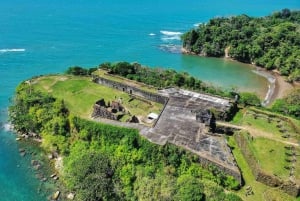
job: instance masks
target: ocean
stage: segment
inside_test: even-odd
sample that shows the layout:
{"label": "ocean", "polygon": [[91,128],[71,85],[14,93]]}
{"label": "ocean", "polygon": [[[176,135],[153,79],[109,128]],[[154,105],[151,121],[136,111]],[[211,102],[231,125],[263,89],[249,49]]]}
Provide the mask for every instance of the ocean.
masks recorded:
{"label": "ocean", "polygon": [[1,0],[0,5],[0,140],[0,201],[32,201],[47,200],[47,194],[40,191],[41,182],[36,178],[36,174],[30,167],[30,156],[21,157],[18,150],[21,145],[15,141],[15,137],[9,129],[7,109],[14,94],[14,90],[18,83],[35,75],[64,72],[70,66],[94,67],[103,62],[109,61],[113,62],[120,61],[137,62],[151,67],[170,68],[180,71],[185,71],[211,84],[228,89],[233,87],[241,90],[256,91],[260,94],[266,93],[269,84],[266,79],[254,73],[252,68],[248,65],[222,59],[212,58],[205,58],[180,54],[181,41],[179,37],[182,33],[195,27],[200,23],[205,23],[211,18],[219,16],[229,16],[241,14],[246,14],[250,16],[264,16],[284,8],[295,9],[300,9],[300,0],[257,0],[245,1],[233,0],[229,1],[217,0],[213,1],[205,0],[198,1],[190,0],[133,0],[129,1],[115,0],[106,1],[100,0],[91,0],[87,1],[79,0]]}

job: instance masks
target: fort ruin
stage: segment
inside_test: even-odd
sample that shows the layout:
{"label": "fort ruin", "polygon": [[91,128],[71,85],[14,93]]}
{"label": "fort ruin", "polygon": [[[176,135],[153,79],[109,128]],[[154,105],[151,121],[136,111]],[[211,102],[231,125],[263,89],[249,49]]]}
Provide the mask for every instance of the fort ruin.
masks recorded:
{"label": "fort ruin", "polygon": [[[157,144],[162,145],[169,143],[177,145],[198,155],[200,163],[205,166],[213,165],[224,172],[234,177],[238,182],[242,182],[241,174],[229,147],[228,146],[224,135],[214,133],[216,125],[216,121],[225,120],[234,105],[229,99],[203,94],[181,89],[171,88],[157,91],[159,93],[154,93],[142,90],[136,87],[114,81],[101,77],[94,77],[93,80],[96,83],[111,87],[127,93],[133,95],[152,101],[164,104],[163,109],[154,123],[151,127],[142,124],[134,125],[130,123],[113,123],[139,129],[140,133],[150,141]],[[106,117],[106,112],[99,112],[99,107],[95,103],[93,115],[93,119],[99,117],[115,120],[117,119]]]}

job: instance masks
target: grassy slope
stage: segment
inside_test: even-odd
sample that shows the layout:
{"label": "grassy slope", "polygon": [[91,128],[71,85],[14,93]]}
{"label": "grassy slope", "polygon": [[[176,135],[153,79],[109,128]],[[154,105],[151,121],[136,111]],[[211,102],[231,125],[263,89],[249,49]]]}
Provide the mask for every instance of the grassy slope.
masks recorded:
{"label": "grassy slope", "polygon": [[289,170],[285,169],[284,166],[288,164],[285,161],[285,153],[284,144],[280,142],[274,141],[264,138],[254,138],[254,139],[251,144],[251,147],[253,151],[254,155],[258,160],[259,165],[262,169],[270,174],[275,175],[285,180],[289,179]]}
{"label": "grassy slope", "polygon": [[[255,181],[255,178],[252,173],[250,168],[247,163],[241,151],[237,146],[232,136],[229,140],[230,145],[234,147],[233,152],[235,158],[242,172],[243,177],[245,181],[245,184],[243,188],[236,193],[245,201],[271,201],[269,200],[276,201],[295,201],[294,197],[290,196],[287,194],[276,188],[272,188],[263,184],[259,182]],[[246,186],[251,186],[253,190],[254,194],[249,196],[245,196],[246,189],[245,191]],[[300,196],[295,200],[299,201],[300,201]]]}
{"label": "grassy slope", "polygon": [[94,103],[99,99],[104,98],[106,102],[122,98],[123,105],[129,110],[131,114],[145,116],[151,112],[159,112],[163,105],[157,103],[153,103],[150,105],[144,102],[138,100],[134,100],[129,102],[130,98],[128,94],[121,91],[93,83],[90,78],[84,77],[60,76],[49,76],[41,77],[34,81],[34,85],[33,86],[43,91],[51,93],[56,97],[64,100],[72,113],[76,115],[80,116],[84,118],[89,118],[91,114]]}
{"label": "grassy slope", "polygon": [[[247,112],[247,110],[241,110],[235,117],[232,122],[233,123],[251,130],[249,130],[250,134],[254,135],[254,138],[251,144],[251,147],[254,154],[259,161],[261,167],[267,172],[271,174],[275,174],[284,179],[288,179],[289,171],[283,168],[286,165],[285,156],[284,142],[297,142],[299,138],[283,138],[277,126],[277,118],[275,118],[269,123],[267,119],[258,117],[256,120],[252,113]],[[278,189],[269,187],[261,183],[256,181],[245,159],[240,150],[235,143],[233,137],[230,137],[229,142],[236,149],[233,149],[233,153],[245,179],[245,185],[238,193],[245,201],[260,200],[271,200],[282,201],[284,200],[291,201],[296,199],[284,193]],[[300,156],[297,156],[295,175],[299,181],[300,176]],[[281,122],[290,134],[298,135],[288,122]],[[245,186],[251,186],[255,194],[250,196],[245,196]],[[292,119],[295,125],[300,125],[300,121]],[[300,149],[297,149],[297,154],[300,154]],[[295,200],[300,201],[300,197]]]}

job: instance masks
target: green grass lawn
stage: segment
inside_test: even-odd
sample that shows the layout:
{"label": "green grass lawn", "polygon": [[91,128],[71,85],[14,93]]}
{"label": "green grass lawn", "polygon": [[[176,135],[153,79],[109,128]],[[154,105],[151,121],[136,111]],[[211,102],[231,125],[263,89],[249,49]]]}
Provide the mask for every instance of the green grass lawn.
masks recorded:
{"label": "green grass lawn", "polygon": [[[277,126],[278,122],[274,120],[270,122],[265,118],[259,117],[255,119],[253,115],[251,114],[246,114],[245,116],[244,114],[243,123],[245,125],[249,125],[265,132],[272,133],[274,136],[275,137],[281,138],[282,133],[280,132],[278,127]],[[291,130],[291,128],[287,126],[284,127],[288,130]]]}
{"label": "green grass lawn", "polygon": [[[234,147],[232,151],[235,158],[239,167],[241,170],[245,184],[239,191],[235,192],[236,193],[245,201],[271,201],[269,200],[276,201],[300,201],[300,197],[299,196],[296,200],[294,197],[290,196],[287,194],[276,188],[273,188],[256,181],[248,164],[243,155],[241,151],[236,144],[234,139],[231,135],[231,137],[229,137],[228,141],[231,147]],[[253,190],[254,194],[249,196],[245,195],[247,186],[251,186]]]}
{"label": "green grass lawn", "polygon": [[[253,129],[257,131],[257,133],[263,133],[263,135],[268,135],[271,139],[275,139],[292,142],[294,143],[298,143],[300,139],[300,134],[295,131],[295,129],[290,122],[284,121],[280,119],[277,117],[273,117],[268,120],[268,116],[257,112],[249,111],[245,109],[243,109],[238,112],[235,116],[231,122],[231,123],[239,125],[245,127]],[[294,121],[295,125],[300,124],[300,123],[295,120]],[[283,130],[284,128],[285,132],[281,132],[280,130]],[[254,116],[257,115],[256,117]]]}
{"label": "green grass lawn", "polygon": [[254,156],[258,159],[259,164],[262,170],[272,175],[276,175],[284,180],[288,180],[289,176],[289,170],[288,170],[283,167],[288,165],[290,164],[284,160],[288,157],[285,154],[285,147],[284,149],[285,144],[283,144],[283,143],[260,137],[261,138],[254,138],[250,145],[253,151]]}
{"label": "green grass lawn", "polygon": [[163,108],[162,104],[152,102],[149,104],[143,101],[134,99],[133,101],[128,101],[132,98],[128,94],[115,89],[100,85],[92,82],[90,78],[86,77],[60,76],[45,76],[39,78],[35,80],[33,86],[40,90],[42,90],[53,94],[53,96],[60,99],[64,99],[67,106],[73,114],[86,118],[90,117],[94,103],[103,97],[106,102],[115,100],[120,98],[124,107],[129,110],[132,115],[143,116],[147,116],[151,112],[158,112]]}
{"label": "green grass lawn", "polygon": [[295,164],[296,169],[295,170],[295,178],[298,182],[299,184],[300,182],[300,148],[297,148],[296,151],[297,157],[296,155],[296,160],[297,160]]}

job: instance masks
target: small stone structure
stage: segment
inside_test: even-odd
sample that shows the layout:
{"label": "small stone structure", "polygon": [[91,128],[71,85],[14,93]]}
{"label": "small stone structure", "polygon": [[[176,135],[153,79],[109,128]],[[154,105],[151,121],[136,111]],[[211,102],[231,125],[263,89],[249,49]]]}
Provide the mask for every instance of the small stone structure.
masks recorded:
{"label": "small stone structure", "polygon": [[102,117],[103,118],[114,120],[118,120],[120,115],[121,114],[116,114],[119,112],[124,112],[125,110],[123,106],[118,102],[113,100],[110,106],[107,106],[104,99],[99,99],[95,104],[93,108],[92,118]]}

